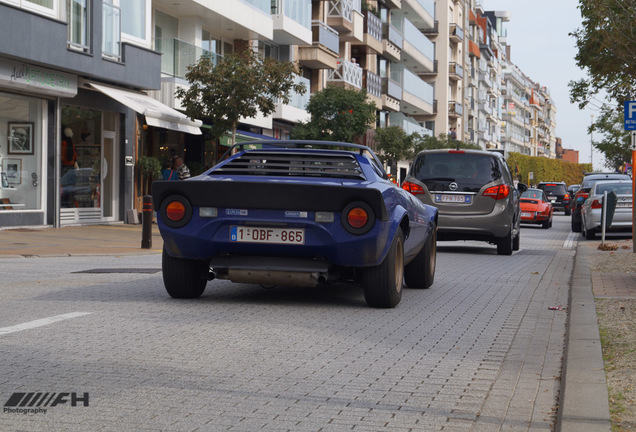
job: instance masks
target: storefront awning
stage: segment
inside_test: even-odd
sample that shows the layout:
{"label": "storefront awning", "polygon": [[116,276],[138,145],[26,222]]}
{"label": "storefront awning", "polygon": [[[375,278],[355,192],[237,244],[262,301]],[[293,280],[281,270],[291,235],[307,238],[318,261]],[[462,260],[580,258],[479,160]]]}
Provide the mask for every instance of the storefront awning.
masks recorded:
{"label": "storefront awning", "polygon": [[144,115],[148,125],[158,127],[184,132],[196,135],[202,135],[200,128],[203,123],[199,120],[192,120],[184,114],[162,103],[143,93],[114,87],[87,81],[86,84],[125,105],[140,114]]}

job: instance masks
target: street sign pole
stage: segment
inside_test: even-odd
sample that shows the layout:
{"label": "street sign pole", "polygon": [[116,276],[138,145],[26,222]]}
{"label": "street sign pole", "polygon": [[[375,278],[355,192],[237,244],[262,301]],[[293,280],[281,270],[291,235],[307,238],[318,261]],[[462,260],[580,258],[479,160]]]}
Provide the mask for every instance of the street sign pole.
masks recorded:
{"label": "street sign pole", "polygon": [[636,175],[635,171],[636,163],[636,131],[631,131],[632,145],[632,156],[631,165],[632,187],[632,252],[636,254],[636,236],[634,235],[636,232],[635,228],[636,222]]}

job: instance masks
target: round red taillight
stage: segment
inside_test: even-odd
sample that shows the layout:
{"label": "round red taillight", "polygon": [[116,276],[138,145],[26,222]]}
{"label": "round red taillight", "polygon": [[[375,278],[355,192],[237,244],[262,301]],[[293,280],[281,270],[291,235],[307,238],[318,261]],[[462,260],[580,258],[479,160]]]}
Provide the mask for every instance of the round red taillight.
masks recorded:
{"label": "round red taillight", "polygon": [[347,220],[350,225],[355,228],[360,228],[364,227],[367,223],[369,219],[368,214],[366,210],[360,207],[354,207],[348,212],[347,216]]}
{"label": "round red taillight", "polygon": [[171,201],[166,207],[166,211],[165,211],[167,218],[172,221],[177,222],[181,220],[185,217],[186,211],[184,204],[178,201]]}

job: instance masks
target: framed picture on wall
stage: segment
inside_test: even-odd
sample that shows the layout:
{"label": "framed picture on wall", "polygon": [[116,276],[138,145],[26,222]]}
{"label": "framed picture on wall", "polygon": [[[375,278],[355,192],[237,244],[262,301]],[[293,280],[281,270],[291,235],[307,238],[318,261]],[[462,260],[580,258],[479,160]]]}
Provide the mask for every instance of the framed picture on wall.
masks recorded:
{"label": "framed picture on wall", "polygon": [[21,184],[21,170],[22,160],[18,159],[5,158],[3,161],[3,172],[6,176],[8,184]]}
{"label": "framed picture on wall", "polygon": [[30,155],[34,155],[33,128],[33,122],[8,122],[8,154]]}

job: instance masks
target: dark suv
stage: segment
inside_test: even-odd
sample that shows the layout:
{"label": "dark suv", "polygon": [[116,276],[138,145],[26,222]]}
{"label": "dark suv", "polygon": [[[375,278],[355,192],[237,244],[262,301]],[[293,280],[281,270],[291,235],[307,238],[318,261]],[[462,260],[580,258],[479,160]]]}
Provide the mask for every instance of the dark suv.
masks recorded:
{"label": "dark suv", "polygon": [[401,187],[414,194],[424,203],[437,207],[439,212],[438,229],[438,240],[478,240],[497,245],[497,253],[501,255],[509,255],[520,248],[520,210],[519,203],[520,193],[528,188],[522,184],[515,188],[510,171],[502,155],[494,152],[475,150],[458,150],[439,149],[421,151],[415,158]]}
{"label": "dark suv", "polygon": [[576,192],[572,200],[571,229],[574,232],[581,232],[582,226],[581,207],[588,197],[592,186],[598,181],[609,180],[631,180],[631,177],[627,174],[617,173],[585,173],[584,177],[579,189]]}
{"label": "dark suv", "polygon": [[570,200],[570,195],[564,182],[549,181],[551,182],[540,182],[536,187],[544,191],[549,201],[552,205],[554,210],[564,211],[567,216],[571,215]]}

